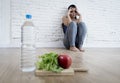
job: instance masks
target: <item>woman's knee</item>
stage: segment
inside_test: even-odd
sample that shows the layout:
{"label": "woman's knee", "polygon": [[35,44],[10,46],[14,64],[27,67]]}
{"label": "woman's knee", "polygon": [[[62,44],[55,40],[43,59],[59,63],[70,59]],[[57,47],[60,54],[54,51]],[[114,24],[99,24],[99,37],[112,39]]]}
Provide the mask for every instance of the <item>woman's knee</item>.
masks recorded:
{"label": "woman's knee", "polygon": [[76,27],[77,29],[77,23],[75,21],[71,21],[73,22],[70,22],[69,27],[73,28]]}
{"label": "woman's knee", "polygon": [[84,22],[80,22],[78,25],[80,29],[82,29],[86,34],[87,30],[86,25]]}
{"label": "woman's knee", "polygon": [[84,22],[81,22],[77,25],[82,26],[86,26]]}

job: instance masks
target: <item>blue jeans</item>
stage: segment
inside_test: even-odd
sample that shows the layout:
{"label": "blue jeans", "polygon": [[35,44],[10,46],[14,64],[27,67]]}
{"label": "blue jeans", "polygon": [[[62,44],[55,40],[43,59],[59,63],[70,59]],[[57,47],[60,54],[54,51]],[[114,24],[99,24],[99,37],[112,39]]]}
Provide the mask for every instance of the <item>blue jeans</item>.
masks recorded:
{"label": "blue jeans", "polygon": [[78,48],[82,48],[82,47],[85,37],[87,31],[86,26],[84,22],[80,22],[78,25],[76,22],[72,21],[67,28],[66,33],[65,33],[63,42],[65,47],[68,49],[72,46],[76,46]]}

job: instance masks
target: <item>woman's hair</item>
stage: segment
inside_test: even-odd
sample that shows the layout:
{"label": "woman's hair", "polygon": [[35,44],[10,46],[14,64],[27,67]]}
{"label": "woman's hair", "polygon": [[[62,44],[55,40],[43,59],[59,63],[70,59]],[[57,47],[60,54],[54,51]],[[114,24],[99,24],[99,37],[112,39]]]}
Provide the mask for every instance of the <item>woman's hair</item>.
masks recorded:
{"label": "woman's hair", "polygon": [[70,8],[77,8],[76,5],[72,4],[68,7],[68,11]]}

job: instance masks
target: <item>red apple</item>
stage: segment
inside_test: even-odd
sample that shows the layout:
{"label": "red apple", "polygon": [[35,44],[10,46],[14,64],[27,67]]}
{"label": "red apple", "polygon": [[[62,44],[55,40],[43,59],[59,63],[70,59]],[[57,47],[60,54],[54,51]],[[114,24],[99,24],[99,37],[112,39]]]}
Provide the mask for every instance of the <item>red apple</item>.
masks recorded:
{"label": "red apple", "polygon": [[59,66],[60,66],[65,69],[69,68],[71,66],[72,62],[72,60],[70,56],[66,54],[60,54],[58,57],[58,62]]}

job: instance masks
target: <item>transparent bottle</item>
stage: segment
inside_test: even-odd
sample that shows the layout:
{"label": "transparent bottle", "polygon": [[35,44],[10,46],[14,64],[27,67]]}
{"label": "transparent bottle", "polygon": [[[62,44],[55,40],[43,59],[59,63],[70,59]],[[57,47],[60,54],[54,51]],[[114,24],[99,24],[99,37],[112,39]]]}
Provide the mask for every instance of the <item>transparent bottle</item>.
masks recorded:
{"label": "transparent bottle", "polygon": [[35,28],[33,24],[31,18],[32,20],[32,15],[28,14],[26,16],[26,20],[21,28],[21,68],[23,72],[27,72],[34,71],[35,68],[36,54],[35,39]]}

